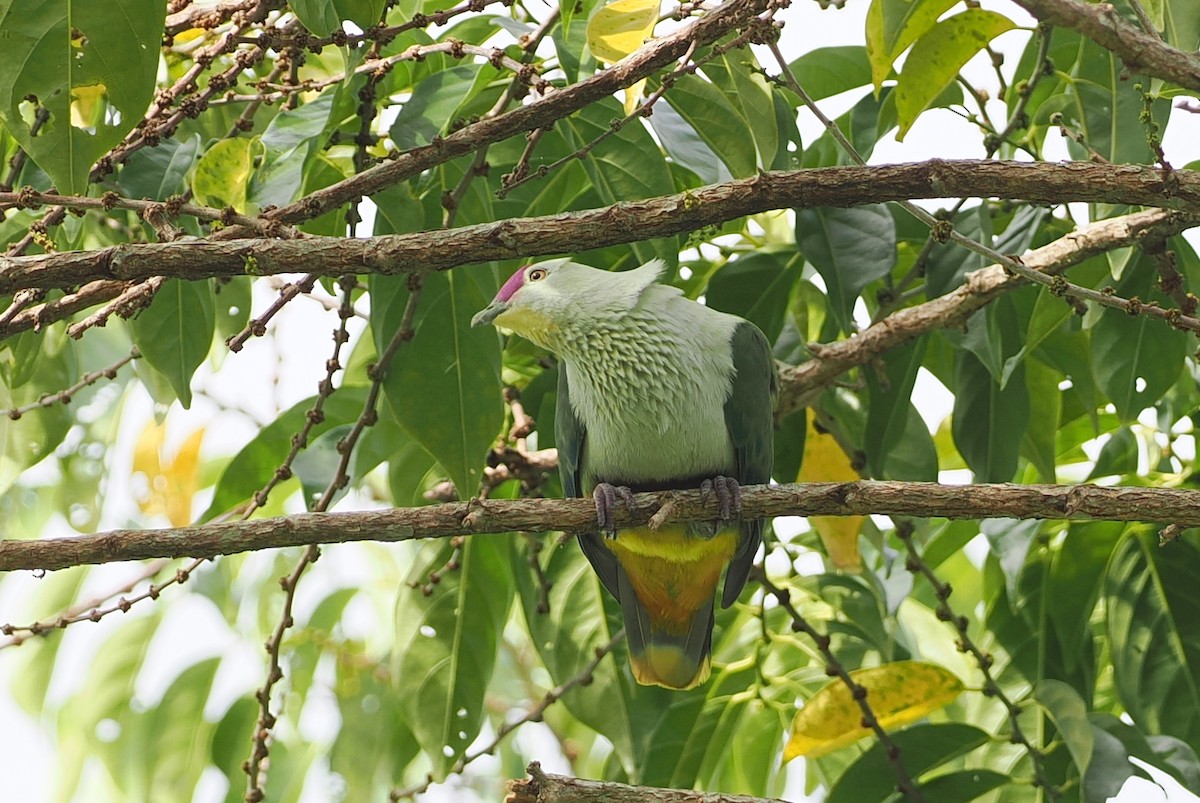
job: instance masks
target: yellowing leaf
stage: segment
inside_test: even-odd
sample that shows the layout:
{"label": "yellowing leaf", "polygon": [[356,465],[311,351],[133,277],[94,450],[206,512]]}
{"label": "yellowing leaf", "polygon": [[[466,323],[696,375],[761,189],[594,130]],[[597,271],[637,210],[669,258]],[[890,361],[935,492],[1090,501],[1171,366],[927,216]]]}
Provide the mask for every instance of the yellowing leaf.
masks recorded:
{"label": "yellowing leaf", "polygon": [[642,79],[624,90],[624,111],[626,115],[630,115],[637,108],[639,98],[646,84],[646,79]]}
{"label": "yellowing leaf", "polygon": [[[859,473],[852,467],[848,457],[832,435],[817,430],[811,415],[808,419],[804,452],[800,470],[797,478],[797,482],[845,482],[859,480]],[[834,566],[847,571],[857,571],[862,568],[861,557],[858,547],[858,533],[865,516],[811,516],[808,522],[818,534]]]}
{"label": "yellowing leaf", "polygon": [[71,100],[70,109],[71,125],[80,128],[94,128],[99,121],[102,113],[107,104],[107,87],[103,83],[94,85],[71,87],[70,92]]}
{"label": "yellowing leaf", "polygon": [[184,526],[191,523],[192,502],[199,485],[199,453],[204,434],[203,427],[192,433],[169,462],[162,455],[165,427],[151,420],[143,430],[136,443],[133,464],[133,474],[144,474],[146,485],[144,491],[138,494],[137,503],[146,515],[164,515],[173,526]]}
{"label": "yellowing leaf", "polygon": [[[866,700],[881,727],[889,730],[909,724],[954,700],[964,689],[958,676],[939,665],[914,661],[902,661],[878,667],[850,671],[850,678],[867,690]],[[784,751],[784,763],[798,756],[816,757],[851,744],[874,731],[862,726],[863,713],[846,684],[839,679],[833,679],[813,696],[795,716],[792,733]]]}
{"label": "yellowing leaf", "polygon": [[614,63],[640,48],[651,35],[659,14],[660,0],[615,0],[597,11],[588,22],[586,36],[588,47],[597,58],[610,63]]}

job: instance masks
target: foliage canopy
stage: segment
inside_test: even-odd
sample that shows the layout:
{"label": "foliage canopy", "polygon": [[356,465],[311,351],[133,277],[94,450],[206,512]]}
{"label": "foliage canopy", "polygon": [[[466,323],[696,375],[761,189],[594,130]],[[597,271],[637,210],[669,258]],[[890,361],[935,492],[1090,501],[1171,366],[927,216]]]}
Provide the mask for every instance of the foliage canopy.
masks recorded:
{"label": "foliage canopy", "polygon": [[[12,698],[55,743],[54,799],[392,800],[447,787],[490,799],[533,758],[586,778],[764,796],[784,793],[786,757],[805,754],[804,785],[837,800],[889,800],[898,786],[914,800],[1107,800],[1146,761],[1200,793],[1200,539],[1173,526],[1177,511],[1144,509],[1143,522],[1026,520],[983,509],[976,519],[840,516],[776,522],[758,579],[717,621],[713,680],[689,693],[636,686],[628,672],[618,612],[572,541],[528,533],[377,544],[279,550],[154,561],[29,574],[21,549],[34,538],[332,510],[418,506],[479,494],[495,500],[554,495],[555,363],[531,344],[468,323],[526,258],[556,253],[619,271],[658,256],[687,295],[754,321],[769,337],[783,374],[774,477],[781,482],[879,480],[1118,484],[1150,489],[1195,487],[1199,257],[1182,233],[1200,223],[1199,177],[1163,148],[1175,98],[1200,92],[1200,21],[1189,0],[1118,1],[1114,12],[1070,0],[955,4],[955,0],[870,0],[861,44],[811,47],[782,0],[712,3],[387,0],[127,0],[120,5],[0,2],[0,207],[0,538],[0,664]],[[892,153],[956,118],[980,162],[858,168],[882,144]],[[951,401],[931,432],[914,389],[940,386]],[[948,191],[950,172],[992,170],[990,192]],[[801,137],[808,107],[839,110],[829,128]],[[934,220],[906,202],[947,193]],[[315,352],[309,331],[333,332]]]}

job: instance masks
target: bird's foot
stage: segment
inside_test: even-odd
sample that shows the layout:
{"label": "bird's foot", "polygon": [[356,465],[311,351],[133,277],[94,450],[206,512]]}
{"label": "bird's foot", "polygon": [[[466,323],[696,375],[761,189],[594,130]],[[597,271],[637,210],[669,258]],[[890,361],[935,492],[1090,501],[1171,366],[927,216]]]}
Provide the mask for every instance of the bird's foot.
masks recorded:
{"label": "bird's foot", "polygon": [[598,483],[593,492],[593,496],[599,529],[608,539],[615,539],[616,533],[614,513],[619,498],[631,513],[637,508],[632,490],[625,486],[615,486],[608,483]]}
{"label": "bird's foot", "polygon": [[720,512],[720,521],[725,522],[731,521],[740,515],[742,503],[740,486],[736,479],[719,475],[711,479],[705,479],[702,483],[700,488],[702,495],[706,498],[711,494],[715,493],[718,501]]}

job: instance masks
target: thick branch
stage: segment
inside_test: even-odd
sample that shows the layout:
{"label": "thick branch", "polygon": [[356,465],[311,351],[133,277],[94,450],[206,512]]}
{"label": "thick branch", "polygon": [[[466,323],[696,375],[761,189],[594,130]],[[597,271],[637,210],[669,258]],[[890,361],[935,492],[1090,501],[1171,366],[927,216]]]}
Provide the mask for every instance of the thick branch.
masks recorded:
{"label": "thick branch", "polygon": [[693,44],[707,45],[747,22],[767,8],[766,0],[731,0],[691,24],[642,48],[629,57],[588,79],[548,94],[539,100],[498,116],[471,124],[429,145],[408,151],[385,163],[312,193],[299,201],[270,213],[270,218],[286,222],[299,222],[330,210],[356,197],[373,194],[430,168],[495,142],[549,125],[648,76],[683,56]]}
{"label": "thick branch", "polygon": [[707,793],[685,790],[635,786],[613,782],[596,781],[546,773],[541,770],[539,762],[532,762],[527,768],[530,778],[510,781],[505,803],[766,803],[784,803],[784,801],[731,794]]}
{"label": "thick branch", "polygon": [[[887,351],[935,329],[961,326],[975,312],[1003,293],[1023,283],[1021,278],[1007,274],[998,264],[970,273],[963,285],[951,292],[923,303],[897,311],[850,338],[813,348],[813,359],[796,366],[781,367],[781,391],[778,412],[780,418],[809,404],[814,396],[851,368],[862,365]],[[1153,210],[1097,222],[1021,256],[1021,262],[1028,267],[1050,274],[1057,274],[1096,255],[1143,241],[1173,235],[1200,223],[1200,215]]]}
{"label": "thick branch", "polygon": [[184,241],[119,245],[93,251],[56,253],[0,259],[0,295],[24,288],[72,287],[103,278],[140,281],[153,276],[198,279],[220,276],[296,273],[298,266],[315,275],[330,276],[369,272],[399,274],[494,260],[575,252],[582,242],[593,248],[674,235],[769,210],[823,206],[849,206],[911,198],[995,197],[1049,204],[1083,201],[1132,204],[1200,212],[1200,174],[1177,170],[1165,178],[1161,171],[1146,167],[1085,163],[1057,164],[967,160],[925,162],[863,167],[853,166],[769,173],[678,194],[572,213],[472,225],[454,229],[364,239],[319,237],[291,240]]}
{"label": "thick branch", "polygon": [[[530,499],[440,504],[425,507],[343,513],[314,513],[240,522],[226,522],[170,529],[118,530],[70,538],[0,541],[0,571],[28,569],[56,570],[76,565],[164,557],[197,557],[311,544],[370,540],[387,542],[512,531],[584,531],[595,527],[595,506],[590,499]],[[1003,484],[958,486],[929,483],[862,481],[858,482],[754,486],[743,489],[743,516],[750,518],[796,515],[862,515],[871,514],[968,519],[995,517],[1165,522],[1184,527],[1200,526],[1200,491],[1135,487],[1101,487],[1090,485],[1013,485]],[[717,502],[695,490],[638,494],[636,512],[617,511],[617,526],[645,525],[654,515],[657,523],[712,520],[718,515]]]}
{"label": "thick branch", "polygon": [[1200,56],[1184,52],[1165,44],[1160,38],[1144,31],[1122,18],[1111,3],[1085,3],[1078,0],[1015,0],[1019,4],[1041,21],[1073,29],[1120,57],[1131,72],[1142,72],[1162,78],[1194,91],[1200,92]]}

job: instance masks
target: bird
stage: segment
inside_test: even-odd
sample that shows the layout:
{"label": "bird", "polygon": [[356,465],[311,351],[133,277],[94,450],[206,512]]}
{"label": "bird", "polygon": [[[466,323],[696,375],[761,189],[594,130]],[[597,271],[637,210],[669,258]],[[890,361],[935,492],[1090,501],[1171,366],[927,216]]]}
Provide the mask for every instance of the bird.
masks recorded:
{"label": "bird", "polygon": [[[592,496],[597,512],[596,530],[577,533],[578,543],[604,586],[622,609],[632,673],[637,683],[689,690],[705,682],[710,675],[715,594],[723,570],[722,607],[730,607],[744,588],[762,537],[762,520],[740,520],[741,485],[769,483],[773,456],[773,408],[778,385],[770,344],[755,324],[685,297],[680,289],[659,282],[666,266],[658,258],[627,271],[607,271],[561,258],[523,266],[504,283],[491,303],[472,318],[472,326],[491,324],[511,331],[552,352],[560,360],[554,430],[564,497]],[[635,492],[697,488],[718,498],[720,521],[618,529],[612,523],[618,503],[633,509]]]}

